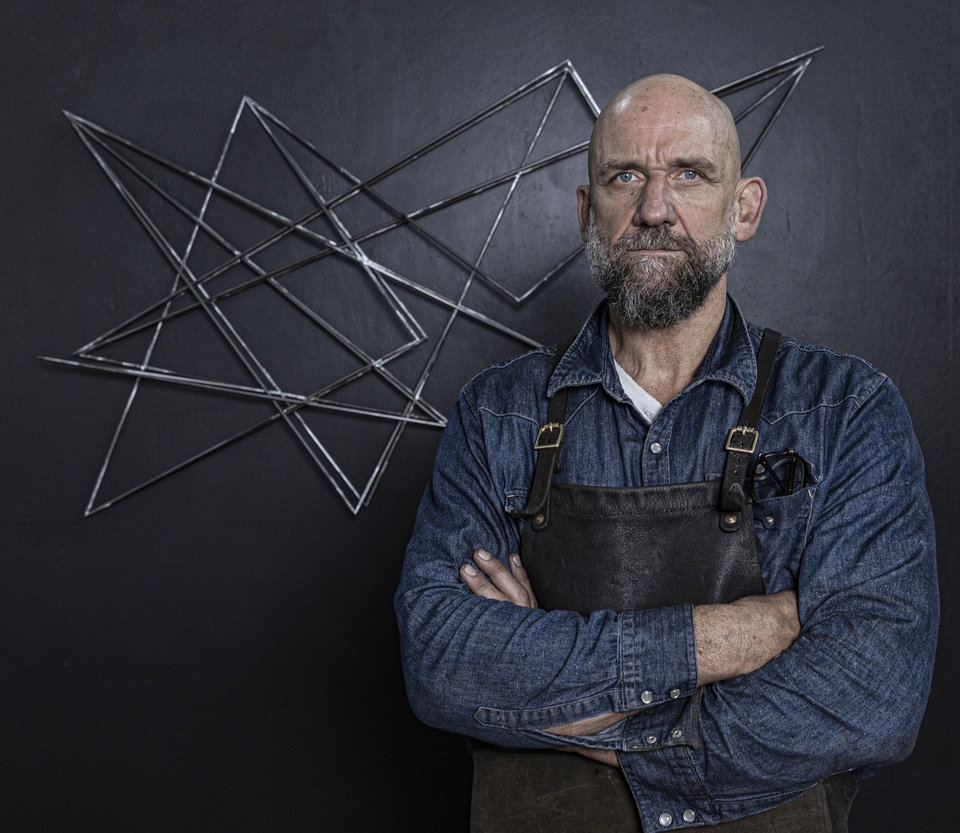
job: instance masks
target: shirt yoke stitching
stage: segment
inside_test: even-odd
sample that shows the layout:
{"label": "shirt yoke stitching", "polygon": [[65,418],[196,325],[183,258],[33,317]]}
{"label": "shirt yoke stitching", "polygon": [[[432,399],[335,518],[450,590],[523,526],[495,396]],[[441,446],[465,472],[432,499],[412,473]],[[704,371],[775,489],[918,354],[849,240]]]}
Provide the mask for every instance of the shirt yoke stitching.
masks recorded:
{"label": "shirt yoke stitching", "polygon": [[485,412],[496,418],[516,417],[516,418],[533,423],[535,425],[539,425],[539,421],[524,414],[513,412],[498,412],[486,406],[480,406],[477,412]]}
{"label": "shirt yoke stitching", "polygon": [[806,415],[823,408],[834,408],[839,407],[849,400],[853,399],[858,409],[861,405],[858,395],[853,394],[849,394],[838,402],[831,402],[819,403],[806,409],[786,411],[775,418],[771,418],[766,415],[762,416],[763,421],[771,425],[775,424],[785,418],[791,416],[802,415]]}
{"label": "shirt yoke stitching", "polygon": [[855,404],[855,411],[860,409],[866,401],[872,397],[888,378],[885,374],[877,371],[874,378],[875,384],[866,390],[859,393],[853,393],[849,394],[837,402],[821,402],[806,409],[786,411],[773,419],[766,415],[762,416],[763,422],[772,425],[789,416],[800,415],[806,415],[822,408],[837,408],[852,399]]}
{"label": "shirt yoke stitching", "polygon": [[865,359],[854,355],[837,351],[825,345],[813,345],[797,340],[792,337],[785,336],[780,346],[780,350],[793,349],[803,353],[811,354],[816,353],[825,353],[837,358],[847,359],[862,366],[880,377],[884,377],[885,375]]}

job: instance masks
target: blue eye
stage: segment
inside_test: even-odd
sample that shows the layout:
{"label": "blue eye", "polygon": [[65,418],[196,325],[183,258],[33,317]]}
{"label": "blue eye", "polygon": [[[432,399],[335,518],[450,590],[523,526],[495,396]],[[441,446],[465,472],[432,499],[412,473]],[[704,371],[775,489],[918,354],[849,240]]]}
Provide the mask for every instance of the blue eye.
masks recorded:
{"label": "blue eye", "polygon": [[682,174],[683,178],[688,180],[692,180],[698,177],[700,175],[696,171],[692,170],[685,170]]}
{"label": "blue eye", "polygon": [[633,173],[626,172],[618,174],[617,179],[621,182],[626,183],[631,181],[634,177]]}

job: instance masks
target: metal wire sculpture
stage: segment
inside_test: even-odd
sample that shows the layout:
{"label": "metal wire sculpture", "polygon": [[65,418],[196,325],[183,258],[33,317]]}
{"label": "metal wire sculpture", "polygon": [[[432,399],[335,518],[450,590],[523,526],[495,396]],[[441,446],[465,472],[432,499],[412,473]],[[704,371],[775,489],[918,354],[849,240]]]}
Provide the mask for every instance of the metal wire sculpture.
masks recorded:
{"label": "metal wire sculpture", "polygon": [[[518,292],[484,268],[484,260],[522,179],[587,151],[589,131],[552,153],[534,155],[562,91],[571,89],[592,120],[599,114],[598,106],[570,61],[565,61],[364,180],[333,161],[254,100],[243,98],[211,176],[202,176],[67,111],[66,118],[173,271],[172,287],[165,295],[64,358],[39,357],[62,365],[130,377],[132,384],[84,512],[86,518],[268,426],[285,424],[354,515],[370,502],[407,425],[443,428],[446,418],[423,394],[455,322],[462,317],[529,348],[538,342],[466,303],[477,281],[514,307],[525,303],[577,258],[583,247],[579,244]],[[103,501],[97,499],[143,381],[173,385],[258,400],[270,408],[262,419]],[[518,165],[469,188],[408,212],[398,207],[376,188],[392,176],[545,87],[547,104]],[[349,371],[307,393],[281,385],[224,309],[224,302],[257,287],[268,289],[351,356]],[[283,281],[330,258],[351,265],[403,338],[386,349],[371,351]],[[285,166],[309,196],[310,207],[302,216],[292,217],[221,183],[221,175],[243,115],[251,116]],[[161,333],[192,313],[202,317],[241,364],[247,378],[246,384],[184,372],[153,363]],[[324,443],[304,416],[316,411],[338,413],[362,420],[378,420],[392,426],[373,468],[362,483],[347,475],[329,442]],[[370,256],[363,245],[398,228],[408,229],[467,276],[457,292],[444,293]],[[433,214],[497,188],[505,192],[477,256],[468,258],[424,224]],[[817,52],[817,48],[713,90],[722,97],[768,82],[777,82],[735,117],[738,122],[779,93],[780,100],[745,157],[744,167],[751,161]],[[428,340],[428,333],[398,292],[425,299],[445,310],[445,321],[411,384],[391,369],[391,364]],[[226,229],[208,219],[213,200],[224,201],[273,229],[247,246],[238,244]],[[341,401],[334,395],[369,374],[403,403],[400,409]],[[184,219],[190,229],[185,245],[177,247],[161,229],[144,197],[135,195],[134,186]],[[361,197],[377,207],[384,219],[359,232],[350,231],[342,218],[345,207]],[[191,207],[161,184],[158,172],[201,189],[200,207]],[[102,354],[104,349],[136,336],[146,341],[141,360],[127,361]],[[199,275],[190,263],[200,240],[218,247],[223,260]],[[327,195],[307,170],[311,162],[335,174],[341,190]],[[301,257],[283,257],[270,269],[262,260],[292,239],[307,246]],[[242,281],[229,280],[240,269]]]}

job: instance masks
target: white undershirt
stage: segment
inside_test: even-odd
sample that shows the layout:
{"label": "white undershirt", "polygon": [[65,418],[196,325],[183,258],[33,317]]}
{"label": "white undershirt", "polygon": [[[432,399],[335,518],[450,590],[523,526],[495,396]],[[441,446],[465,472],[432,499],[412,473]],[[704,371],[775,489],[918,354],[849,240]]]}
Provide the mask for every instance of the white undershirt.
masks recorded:
{"label": "white undershirt", "polygon": [[626,395],[651,425],[654,419],[662,408],[661,403],[647,392],[615,361],[615,364],[622,387]]}

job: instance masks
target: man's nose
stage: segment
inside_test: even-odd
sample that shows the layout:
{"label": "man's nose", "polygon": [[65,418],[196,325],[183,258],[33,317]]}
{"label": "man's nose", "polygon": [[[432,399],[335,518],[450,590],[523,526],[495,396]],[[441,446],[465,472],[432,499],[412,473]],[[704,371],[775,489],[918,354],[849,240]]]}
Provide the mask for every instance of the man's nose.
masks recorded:
{"label": "man's nose", "polygon": [[676,221],[676,216],[667,184],[664,180],[658,177],[653,177],[646,182],[638,197],[634,219],[635,225],[640,226],[656,227],[664,224],[673,225]]}

